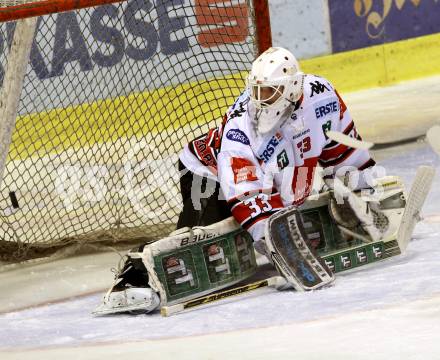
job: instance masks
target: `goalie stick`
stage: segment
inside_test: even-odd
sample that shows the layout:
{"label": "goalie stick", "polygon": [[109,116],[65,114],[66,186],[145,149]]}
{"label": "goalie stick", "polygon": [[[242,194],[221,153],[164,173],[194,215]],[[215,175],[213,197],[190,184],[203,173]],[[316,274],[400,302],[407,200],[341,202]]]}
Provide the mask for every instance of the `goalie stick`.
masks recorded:
{"label": "goalie stick", "polygon": [[435,125],[429,129],[426,135],[427,140],[430,145],[435,152],[440,156],[440,127],[439,125]]}
{"label": "goalie stick", "polygon": [[259,289],[265,287],[281,287],[286,284],[286,280],[280,276],[275,276],[266,279],[235,287],[215,293],[199,297],[195,299],[183,302],[178,304],[166,306],[162,306],[160,310],[161,315],[165,317],[169,316],[188,310],[199,307],[224,299]]}
{"label": "goalie stick", "polygon": [[[326,134],[329,139],[336,141],[342,144],[353,148],[360,149],[366,149],[379,150],[380,148],[387,147],[394,145],[400,145],[409,142],[413,142],[418,140],[423,139],[423,135],[406,139],[400,141],[389,143],[384,143],[376,144],[371,142],[367,142],[362,140],[358,140],[351,137],[342,133],[333,131],[327,131]],[[440,156],[440,125],[434,125],[427,131],[426,135],[426,139],[433,150]]]}
{"label": "goalie stick", "polygon": [[362,149],[366,150],[371,148],[374,144],[374,143],[356,139],[342,133],[334,131],[327,131],[326,134],[328,138],[332,140],[347,146],[358,149]]}
{"label": "goalie stick", "polygon": [[405,251],[410,240],[417,222],[421,220],[420,212],[430,190],[435,173],[435,169],[430,166],[420,166],[417,170],[416,176],[410,191],[399,228],[397,238],[401,252]]}

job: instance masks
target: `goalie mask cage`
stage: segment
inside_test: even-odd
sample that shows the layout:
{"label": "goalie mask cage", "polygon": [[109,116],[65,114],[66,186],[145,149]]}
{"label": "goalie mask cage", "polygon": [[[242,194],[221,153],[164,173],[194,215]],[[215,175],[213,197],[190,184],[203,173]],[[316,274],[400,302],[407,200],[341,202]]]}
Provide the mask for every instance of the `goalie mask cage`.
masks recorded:
{"label": "goalie mask cage", "polygon": [[271,44],[267,0],[141,0],[119,1],[111,0],[0,1],[0,82],[2,86],[0,130],[1,142],[0,166],[3,171],[0,196],[0,261],[15,262],[100,244],[115,244],[152,241],[174,230],[181,207],[177,166],[178,153],[186,143],[218,124],[227,108],[244,88],[246,75],[254,58]]}

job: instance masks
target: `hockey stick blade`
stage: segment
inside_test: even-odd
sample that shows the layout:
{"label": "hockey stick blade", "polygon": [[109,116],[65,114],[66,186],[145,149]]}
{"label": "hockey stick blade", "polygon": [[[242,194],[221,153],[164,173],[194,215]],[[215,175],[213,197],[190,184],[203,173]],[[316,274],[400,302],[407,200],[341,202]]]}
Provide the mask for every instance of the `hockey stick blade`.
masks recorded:
{"label": "hockey stick blade", "polygon": [[416,176],[410,191],[399,228],[397,238],[401,252],[404,252],[410,241],[415,227],[420,218],[420,212],[430,190],[435,173],[435,169],[430,166],[420,166],[417,170]]}
{"label": "hockey stick blade", "polygon": [[439,125],[435,125],[429,129],[426,135],[427,140],[433,150],[440,156],[440,127]]}
{"label": "hockey stick blade", "polygon": [[286,285],[286,280],[280,276],[276,276],[233,288],[216,293],[211,294],[177,304],[161,307],[160,311],[162,316],[166,317],[188,310],[215,302],[224,299],[228,298],[265,287],[281,287]]}
{"label": "hockey stick blade", "polygon": [[374,144],[375,143],[358,140],[351,137],[342,133],[334,131],[327,131],[326,134],[328,138],[341,144],[351,147],[351,148],[368,150],[369,149],[374,145]]}

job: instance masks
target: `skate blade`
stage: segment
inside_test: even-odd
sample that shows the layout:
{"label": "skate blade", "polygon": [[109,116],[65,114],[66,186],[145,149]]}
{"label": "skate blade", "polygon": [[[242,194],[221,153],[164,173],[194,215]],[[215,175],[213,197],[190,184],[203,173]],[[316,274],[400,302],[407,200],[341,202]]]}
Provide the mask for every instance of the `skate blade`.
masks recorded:
{"label": "skate blade", "polygon": [[97,316],[128,313],[147,313],[147,303],[142,303],[134,305],[115,307],[108,307],[107,305],[103,304],[100,305],[91,312],[92,315]]}

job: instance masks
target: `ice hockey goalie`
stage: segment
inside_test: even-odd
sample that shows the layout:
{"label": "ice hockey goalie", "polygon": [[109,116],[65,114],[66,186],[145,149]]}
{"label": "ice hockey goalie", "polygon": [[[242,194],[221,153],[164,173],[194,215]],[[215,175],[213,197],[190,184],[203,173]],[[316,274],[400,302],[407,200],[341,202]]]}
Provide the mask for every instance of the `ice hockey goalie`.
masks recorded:
{"label": "ice hockey goalie", "polygon": [[[368,243],[395,236],[405,207],[405,199],[401,182],[397,179],[377,180],[378,170],[368,151],[351,147],[331,140],[325,135],[328,130],[336,131],[353,138],[360,139],[346,105],[331,83],[322,77],[302,73],[294,56],[284,48],[270,48],[256,59],[248,76],[246,88],[226,113],[221,125],[186,145],[180,156],[179,165],[183,209],[178,222],[178,230],[155,243],[131,251],[114,284],[95,313],[102,314],[121,312],[150,312],[165,304],[170,304],[189,299],[230,286],[251,276],[257,270],[254,248],[265,256],[296,290],[313,290],[328,286],[335,280],[329,265],[316,254],[330,243],[325,240],[326,226],[331,226],[339,235],[332,240],[334,248],[348,244],[355,239]],[[325,182],[314,186],[315,173],[319,166]],[[315,209],[318,215],[311,215],[310,209]]]}

